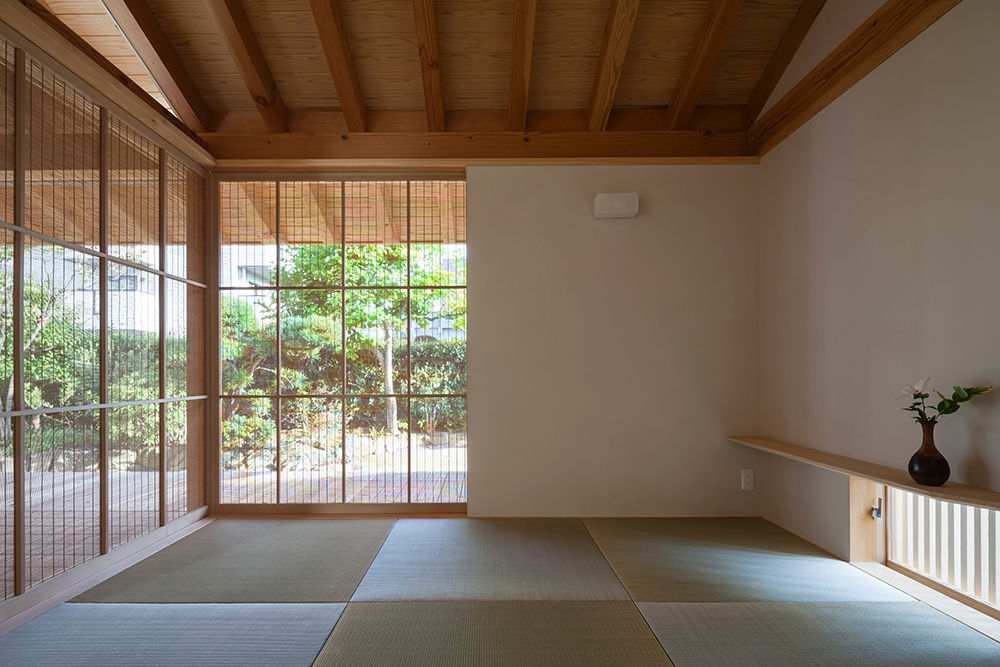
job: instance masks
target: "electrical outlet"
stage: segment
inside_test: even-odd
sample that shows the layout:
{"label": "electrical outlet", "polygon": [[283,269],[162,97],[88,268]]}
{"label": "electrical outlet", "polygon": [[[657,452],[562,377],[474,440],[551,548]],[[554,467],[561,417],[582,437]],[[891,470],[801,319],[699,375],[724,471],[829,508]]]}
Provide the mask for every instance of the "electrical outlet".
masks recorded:
{"label": "electrical outlet", "polygon": [[740,469],[740,489],[743,491],[753,491],[755,487],[754,469]]}

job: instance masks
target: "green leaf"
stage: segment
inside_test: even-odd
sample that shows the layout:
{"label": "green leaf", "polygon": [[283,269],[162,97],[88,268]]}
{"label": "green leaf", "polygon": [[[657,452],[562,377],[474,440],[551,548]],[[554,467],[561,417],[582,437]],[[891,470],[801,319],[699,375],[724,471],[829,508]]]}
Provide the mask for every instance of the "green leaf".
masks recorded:
{"label": "green leaf", "polygon": [[954,389],[953,400],[960,401],[965,401],[972,397],[970,395],[966,390],[959,386],[954,386],[953,389]]}
{"label": "green leaf", "polygon": [[960,406],[958,402],[951,400],[946,399],[946,400],[940,402],[937,407],[939,413],[943,415],[947,414],[951,414],[958,411]]}

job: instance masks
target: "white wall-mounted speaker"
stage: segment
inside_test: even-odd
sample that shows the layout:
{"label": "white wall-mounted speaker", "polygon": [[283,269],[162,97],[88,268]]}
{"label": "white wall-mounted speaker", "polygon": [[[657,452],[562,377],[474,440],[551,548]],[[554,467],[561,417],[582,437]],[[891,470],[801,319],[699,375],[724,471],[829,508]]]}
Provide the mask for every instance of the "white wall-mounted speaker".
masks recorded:
{"label": "white wall-mounted speaker", "polygon": [[599,219],[604,218],[633,218],[638,214],[639,206],[638,193],[598,193],[594,200],[594,217]]}

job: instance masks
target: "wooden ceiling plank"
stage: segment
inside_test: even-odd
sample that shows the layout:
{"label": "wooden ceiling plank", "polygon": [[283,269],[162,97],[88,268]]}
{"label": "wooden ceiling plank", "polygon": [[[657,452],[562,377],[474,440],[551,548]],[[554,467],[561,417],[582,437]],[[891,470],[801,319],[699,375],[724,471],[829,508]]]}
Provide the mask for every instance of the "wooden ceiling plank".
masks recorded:
{"label": "wooden ceiling plank", "polygon": [[508,120],[509,129],[513,131],[524,131],[526,127],[527,112],[531,65],[534,37],[537,0],[514,0],[514,18],[511,60],[510,93]]}
{"label": "wooden ceiling plank", "polygon": [[287,111],[280,93],[240,0],[206,0],[206,4],[222,35],[252,99],[270,131],[275,132],[285,132],[287,121]]}
{"label": "wooden ceiling plank", "polygon": [[434,0],[413,0],[414,13],[427,120],[428,132],[445,132],[445,119],[442,82]]}
{"label": "wooden ceiling plank", "polygon": [[668,112],[668,126],[672,129],[682,129],[687,127],[704,88],[715,69],[716,64],[742,8],[743,0],[715,0],[708,16],[702,26],[699,37],[683,71]]}
{"label": "wooden ceiling plank", "polygon": [[749,128],[757,118],[794,56],[819,13],[827,0],[804,0],[752,92],[744,108],[744,126]]}
{"label": "wooden ceiling plank", "polygon": [[960,2],[962,0],[888,0],[841,44],[761,117],[748,131],[751,150],[761,156],[777,145],[829,104]]}
{"label": "wooden ceiling plank", "polygon": [[310,0],[310,5],[345,119],[350,132],[364,132],[366,128],[366,112],[359,79],[341,14],[339,0]]}
{"label": "wooden ceiling plank", "polygon": [[103,0],[104,4],[141,60],[145,64],[157,85],[178,115],[195,132],[204,132],[212,129],[212,113],[183,63],[145,0]]}
{"label": "wooden ceiling plank", "polygon": [[594,80],[590,101],[588,124],[588,129],[592,131],[602,131],[606,128],[623,67],[636,17],[638,13],[639,0],[612,0],[605,29],[601,52]]}

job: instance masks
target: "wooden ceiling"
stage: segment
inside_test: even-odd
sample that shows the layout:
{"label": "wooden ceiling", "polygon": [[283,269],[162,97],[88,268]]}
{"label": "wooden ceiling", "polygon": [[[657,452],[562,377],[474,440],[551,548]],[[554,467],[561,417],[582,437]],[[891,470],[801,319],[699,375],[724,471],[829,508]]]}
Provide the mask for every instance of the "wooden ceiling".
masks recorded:
{"label": "wooden ceiling", "polygon": [[[44,7],[196,131],[216,159],[232,166],[272,166],[400,160],[473,164],[476,160],[697,158],[733,159],[756,156],[768,138],[759,136],[760,112],[826,0],[172,0],[44,0]],[[958,0],[889,0],[857,37],[863,53],[844,56],[867,60],[848,74],[871,68],[901,46],[895,30],[921,31]],[[872,33],[887,44],[873,65]],[[768,111],[769,116],[793,113],[792,108]],[[835,88],[826,79],[819,97]]]}

